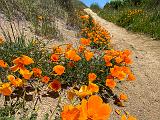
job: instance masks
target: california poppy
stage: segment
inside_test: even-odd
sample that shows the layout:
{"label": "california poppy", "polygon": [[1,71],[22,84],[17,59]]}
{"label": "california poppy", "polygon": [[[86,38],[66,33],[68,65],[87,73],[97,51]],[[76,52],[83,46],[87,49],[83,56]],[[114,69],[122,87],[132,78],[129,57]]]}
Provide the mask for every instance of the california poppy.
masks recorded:
{"label": "california poppy", "polygon": [[80,56],[76,54],[74,57],[73,61],[77,62],[82,59],[81,58]]}
{"label": "california poppy", "polygon": [[66,68],[61,65],[57,65],[53,67],[53,71],[58,75],[62,75],[64,73],[65,69]]}
{"label": "california poppy", "polygon": [[122,93],[121,93],[119,97],[121,101],[122,100],[125,100],[125,102],[128,98],[126,94]]}
{"label": "california poppy", "polygon": [[23,65],[29,65],[35,62],[32,60],[33,59],[27,56],[23,55],[22,56],[17,58],[13,60],[13,62],[15,65],[10,68],[11,70],[15,72],[20,69],[21,70],[25,70],[25,66]]}
{"label": "california poppy", "polygon": [[59,55],[55,54],[52,54],[51,57],[51,59],[53,62],[57,62],[59,59]]}
{"label": "california poppy", "polygon": [[71,105],[65,105],[63,108],[63,112],[61,112],[61,114],[62,120],[78,120],[78,119],[80,115],[80,110],[77,108]]}
{"label": "california poppy", "polygon": [[92,82],[95,80],[96,80],[97,77],[95,73],[89,73],[88,76],[89,81]]}
{"label": "california poppy", "polygon": [[89,97],[88,101],[84,99],[82,100],[80,109],[80,113],[79,120],[108,120],[110,116],[111,112],[111,106],[110,108],[109,104],[103,103],[103,100],[101,99],[102,98],[96,95],[91,95],[93,96]]}
{"label": "california poppy", "polygon": [[21,87],[23,84],[23,83],[22,79],[18,78],[17,79],[12,75],[8,75],[7,77],[9,81],[10,81],[13,86],[17,87]]}
{"label": "california poppy", "polygon": [[75,90],[76,95],[81,96],[79,97],[84,97],[92,94],[92,93],[88,88],[88,86],[85,85],[81,86],[81,87],[79,91]]}
{"label": "california poppy", "polygon": [[82,45],[80,45],[78,51],[79,49],[79,53],[80,52],[84,51],[85,47]]}
{"label": "california poppy", "polygon": [[35,77],[41,77],[42,71],[41,69],[37,68],[33,68],[32,70],[34,74]]}
{"label": "california poppy", "polygon": [[42,82],[47,84],[49,82],[50,78],[48,76],[44,76],[43,78],[42,76]]}
{"label": "california poppy", "polygon": [[94,55],[93,52],[87,51],[85,51],[84,54],[85,57],[88,62]]}
{"label": "california poppy", "polygon": [[91,44],[91,40],[85,38],[81,38],[80,40],[82,45],[86,45],[87,46]]}
{"label": "california poppy", "polygon": [[55,79],[55,80],[52,81],[49,85],[49,86],[52,90],[56,92],[60,90],[61,89],[61,85],[60,81]]}
{"label": "california poppy", "polygon": [[30,72],[29,70],[25,69],[23,71],[21,68],[19,72],[23,77],[24,78],[28,80],[30,79],[33,73],[33,71]]}
{"label": "california poppy", "polygon": [[108,87],[113,89],[114,87],[115,89],[116,83],[113,79],[106,79],[106,86],[108,86]]}
{"label": "california poppy", "polygon": [[7,67],[7,63],[2,60],[0,60],[0,67],[5,68]]}
{"label": "california poppy", "polygon": [[8,96],[12,94],[12,90],[10,84],[11,83],[3,83],[1,87],[0,88],[0,93],[4,95],[4,96]]}
{"label": "california poppy", "polygon": [[82,19],[88,19],[89,17],[89,15],[84,15],[79,17]]}
{"label": "california poppy", "polygon": [[136,79],[134,75],[133,75],[131,72],[128,76],[127,80],[130,81],[132,81]]}
{"label": "california poppy", "polygon": [[116,57],[115,60],[117,64],[118,62],[118,64],[122,62],[124,60],[120,57]]}
{"label": "california poppy", "polygon": [[89,83],[88,88],[88,90],[92,92],[92,93],[96,93],[95,92],[97,93],[99,90],[99,86],[93,83]]}
{"label": "california poppy", "polygon": [[65,57],[76,62],[82,59],[81,58],[78,54],[77,54],[75,50],[68,50],[70,51],[66,52],[65,56],[67,56]]}

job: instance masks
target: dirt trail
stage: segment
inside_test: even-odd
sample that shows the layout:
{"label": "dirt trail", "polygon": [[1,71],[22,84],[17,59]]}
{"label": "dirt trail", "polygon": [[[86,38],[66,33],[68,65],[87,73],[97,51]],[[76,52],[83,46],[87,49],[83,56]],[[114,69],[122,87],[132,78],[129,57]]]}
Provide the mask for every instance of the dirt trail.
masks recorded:
{"label": "dirt trail", "polygon": [[[85,9],[85,11],[93,17],[97,22],[111,33],[112,37],[112,42],[114,47],[119,50],[128,49],[132,50],[133,54],[132,56],[134,62],[132,66],[132,69],[135,74],[137,79],[135,82],[131,83],[127,83],[126,86],[128,86],[128,90],[124,91],[129,95],[129,100],[125,109],[127,110],[132,114],[136,116],[139,120],[160,120],[160,41],[153,41],[152,39],[147,37],[143,35],[134,34],[125,30],[126,29],[117,26],[112,23],[106,21],[98,16],[89,9]],[[112,118],[110,119],[117,120],[116,118]]]}

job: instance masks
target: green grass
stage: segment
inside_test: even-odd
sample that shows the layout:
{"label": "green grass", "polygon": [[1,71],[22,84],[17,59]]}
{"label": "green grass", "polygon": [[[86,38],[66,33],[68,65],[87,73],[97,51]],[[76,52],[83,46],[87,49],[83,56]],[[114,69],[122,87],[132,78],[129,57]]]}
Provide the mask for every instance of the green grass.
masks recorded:
{"label": "green grass", "polygon": [[[99,15],[103,18],[120,26],[124,27],[129,30],[136,32],[147,34],[154,38],[159,39],[160,37],[160,4],[155,5],[155,2],[148,0],[148,2],[144,1],[139,5],[134,5],[127,3],[128,4],[127,6],[125,2],[124,6],[123,4],[117,8],[113,8],[110,4],[106,4],[106,5],[103,10],[102,9],[99,13]],[[134,10],[141,10],[144,12],[137,14],[131,15],[129,18],[127,15],[127,14],[129,11],[133,11]],[[155,1],[157,0],[153,0]]]}
{"label": "green grass", "polygon": [[84,4],[77,0],[74,0],[74,2],[71,0],[26,0],[0,0],[0,12],[6,16],[8,21],[17,20],[25,20],[30,21],[34,29],[35,34],[36,34],[39,36],[46,37],[44,38],[50,39],[54,38],[61,37],[61,36],[57,27],[56,22],[57,19],[62,19],[63,21],[67,21],[67,25],[72,26],[70,27],[75,27],[75,26],[79,27],[78,25],[79,19],[76,13],[79,9],[81,9],[85,8]]}

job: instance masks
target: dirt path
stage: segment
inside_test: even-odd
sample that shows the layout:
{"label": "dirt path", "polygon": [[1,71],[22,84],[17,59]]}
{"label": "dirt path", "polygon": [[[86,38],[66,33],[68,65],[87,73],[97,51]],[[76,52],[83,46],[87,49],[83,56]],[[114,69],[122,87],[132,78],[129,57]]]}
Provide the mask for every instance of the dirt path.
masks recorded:
{"label": "dirt path", "polygon": [[[93,17],[99,24],[105,28],[111,33],[113,46],[115,46],[115,48],[119,50],[128,49],[132,50],[133,54],[133,60],[134,62],[132,66],[133,71],[135,74],[137,79],[135,82],[131,83],[127,83],[128,89],[128,90],[124,91],[129,95],[129,100],[125,109],[129,111],[130,113],[134,115],[140,120],[160,120],[160,41],[153,41],[152,39],[142,35],[134,34],[125,30],[126,29],[117,26],[112,23],[108,22],[103,19],[99,17],[89,9],[85,9],[85,11]],[[117,118],[111,118],[111,120],[117,120]]]}

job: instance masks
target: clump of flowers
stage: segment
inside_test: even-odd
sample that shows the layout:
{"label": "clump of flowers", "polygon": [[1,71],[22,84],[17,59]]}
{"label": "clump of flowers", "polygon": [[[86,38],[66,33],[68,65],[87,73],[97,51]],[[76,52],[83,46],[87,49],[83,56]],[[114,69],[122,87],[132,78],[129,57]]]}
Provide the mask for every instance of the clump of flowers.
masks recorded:
{"label": "clump of flowers", "polygon": [[88,100],[84,99],[82,101],[80,105],[73,106],[71,105],[65,105],[62,113],[61,114],[63,120],[75,120],[73,119],[78,120],[105,120],[109,119],[111,112],[111,108],[109,104],[103,103],[103,100],[99,97],[100,96],[94,95],[90,97],[89,98]]}
{"label": "clump of flowers", "polygon": [[[127,101],[128,97],[124,92],[119,95],[115,94],[113,89],[119,88],[122,82],[135,80],[134,74],[132,72],[129,67],[132,62],[130,56],[132,51],[126,50],[122,51],[116,50],[109,48],[110,38],[109,33],[98,25],[93,19],[86,15],[81,17],[84,21],[84,25],[88,25],[82,33],[86,37],[80,38],[80,46],[74,47],[70,44],[66,44],[54,47],[52,53],[48,53],[46,69],[50,71],[45,72],[45,67],[37,61],[29,56],[25,55],[18,56],[11,61],[11,67],[4,60],[0,59],[0,69],[7,70],[8,74],[7,76],[2,78],[2,84],[0,84],[0,93],[5,96],[9,96],[13,94],[17,94],[16,91],[22,91],[23,95],[20,96],[24,96],[30,87],[38,96],[43,94],[47,94],[50,92],[55,92],[59,93],[63,92],[63,85],[66,85],[68,89],[68,98],[71,102],[74,98],[80,100],[80,104],[74,105],[65,105],[63,111],[61,112],[61,116],[63,120],[96,120],[108,120],[111,113],[111,108],[109,104],[104,102],[110,100],[108,99],[113,99],[115,104],[120,106],[124,106],[121,102]],[[101,50],[97,49],[90,49],[94,46],[97,46],[94,48],[106,48]]]}
{"label": "clump of flowers", "polygon": [[124,27],[127,26],[134,21],[134,18],[138,16],[143,14],[145,12],[143,10],[139,9],[131,9],[133,10],[128,10],[127,13],[124,13],[121,18],[117,21],[119,25],[124,26]]}
{"label": "clump of flowers", "polygon": [[111,38],[109,33],[108,31],[104,29],[89,16],[88,17],[88,14],[86,18],[86,14],[85,16],[81,16],[82,21],[81,36],[82,34],[83,38],[81,38],[81,43],[84,45],[89,45],[92,47],[90,48],[106,49],[108,48],[110,41]]}

